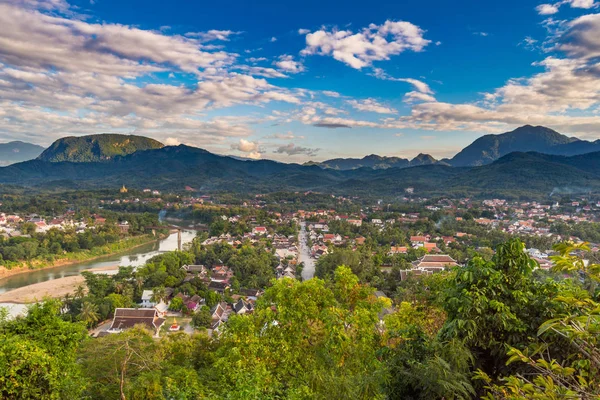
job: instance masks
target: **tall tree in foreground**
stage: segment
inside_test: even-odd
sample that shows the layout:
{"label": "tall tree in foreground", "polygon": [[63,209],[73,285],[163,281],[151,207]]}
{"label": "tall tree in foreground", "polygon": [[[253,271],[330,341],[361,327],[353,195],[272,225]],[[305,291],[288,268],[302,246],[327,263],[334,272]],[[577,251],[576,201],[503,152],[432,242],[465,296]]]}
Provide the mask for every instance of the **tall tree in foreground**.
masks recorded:
{"label": "tall tree in foreground", "polygon": [[475,368],[479,368],[494,378],[514,372],[515,366],[507,366],[506,345],[523,349],[533,342],[537,341],[537,329],[544,321],[556,317],[562,308],[554,299],[559,292],[560,284],[550,280],[540,282],[531,275],[537,263],[524,252],[524,244],[517,238],[499,246],[492,261],[488,263],[478,256],[470,261],[468,265],[457,271],[454,280],[450,281],[445,296],[444,306],[448,319],[441,333],[444,340],[458,339],[464,341],[475,359]]}
{"label": "tall tree in foreground", "polygon": [[216,397],[241,399],[310,398],[339,398],[366,399],[383,398],[386,373],[385,365],[379,358],[380,339],[378,314],[386,304],[374,296],[374,289],[358,283],[358,278],[346,267],[339,267],[335,273],[334,282],[330,285],[318,279],[301,282],[291,279],[283,279],[275,282],[258,301],[256,311],[251,315],[231,317],[227,327],[222,334],[214,365],[212,389]]}
{"label": "tall tree in foreground", "polygon": [[[487,383],[488,399],[600,399],[600,304],[597,293],[584,290],[564,290],[556,296],[556,301],[564,304],[566,311],[540,325],[537,334],[543,341],[534,344],[525,349],[509,346],[509,364],[521,364],[529,367],[529,371],[509,376],[503,379],[503,384],[494,384],[489,375],[480,370],[477,376]],[[589,279],[600,284],[600,264],[587,264],[576,254],[582,251],[589,251],[587,244],[575,244],[571,242],[557,245],[555,248],[560,254],[552,257],[555,271],[571,275],[578,280]],[[556,353],[556,340],[568,343],[569,353],[566,358]]]}
{"label": "tall tree in foreground", "polygon": [[75,360],[75,355],[82,342],[86,339],[87,333],[82,324],[63,321],[60,316],[61,302],[50,300],[29,307],[27,316],[8,321],[0,321],[0,399],[57,399],[78,398],[86,386]]}

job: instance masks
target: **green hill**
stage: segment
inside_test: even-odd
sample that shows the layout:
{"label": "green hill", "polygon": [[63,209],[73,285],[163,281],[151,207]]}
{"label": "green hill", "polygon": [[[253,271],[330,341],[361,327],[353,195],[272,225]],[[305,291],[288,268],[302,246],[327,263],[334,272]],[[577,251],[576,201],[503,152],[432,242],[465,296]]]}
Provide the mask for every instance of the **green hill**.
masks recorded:
{"label": "green hill", "polygon": [[98,134],[78,137],[68,137],[62,138],[56,141],[38,157],[39,160],[51,162],[85,162],[104,161],[111,160],[118,156],[125,156],[141,150],[158,149],[164,147],[162,143],[150,138],[132,135],[110,134]]}

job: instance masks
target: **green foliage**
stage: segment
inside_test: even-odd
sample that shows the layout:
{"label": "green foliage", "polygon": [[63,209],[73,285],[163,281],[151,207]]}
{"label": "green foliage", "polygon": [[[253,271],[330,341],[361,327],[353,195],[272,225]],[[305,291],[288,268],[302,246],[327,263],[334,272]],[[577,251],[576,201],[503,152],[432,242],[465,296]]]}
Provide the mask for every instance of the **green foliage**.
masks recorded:
{"label": "green foliage", "polygon": [[209,306],[202,306],[198,311],[193,314],[192,319],[192,323],[194,327],[199,328],[209,328],[211,324],[212,318]]}
{"label": "green foliage", "polygon": [[553,299],[559,292],[560,286],[554,281],[539,282],[531,278],[532,271],[536,264],[524,251],[524,244],[516,238],[497,248],[493,261],[487,263],[481,258],[472,259],[467,266],[457,271],[445,294],[444,307],[448,315],[448,320],[442,331],[442,337],[448,340],[453,339],[462,339],[476,358],[476,366],[495,377],[507,372],[506,363],[506,345],[523,348],[535,339],[538,327],[544,321],[557,315],[561,308]]}
{"label": "green foliage", "polygon": [[86,338],[85,328],[79,323],[70,323],[62,320],[59,316],[61,304],[55,300],[29,306],[27,316],[8,321],[0,321],[0,398],[15,399],[54,399],[77,398],[85,386],[75,358],[77,351]]}
{"label": "green foliage", "polygon": [[78,137],[68,137],[62,138],[56,141],[38,157],[41,160],[55,162],[67,161],[72,162],[83,162],[104,161],[115,158],[117,156],[124,156],[140,150],[157,149],[163,147],[163,144],[153,139],[134,135],[104,134],[98,134]]}
{"label": "green foliage", "polygon": [[[535,398],[596,399],[600,397],[600,303],[585,291],[564,291],[555,296],[555,300],[564,305],[564,311],[554,318],[549,319],[540,325],[537,334],[544,341],[537,344],[533,344],[524,350],[509,346],[507,364],[522,364],[528,366],[533,373],[518,373],[504,377],[500,384],[496,383],[483,371],[478,371],[477,377],[484,381],[489,392],[486,398],[493,399],[508,398],[512,399]],[[557,272],[586,276],[595,281],[600,281],[600,264],[587,264],[573,253],[589,250],[586,243],[576,244],[570,242],[557,245],[558,255],[552,257]],[[565,341],[571,352],[564,358],[556,348]]]}

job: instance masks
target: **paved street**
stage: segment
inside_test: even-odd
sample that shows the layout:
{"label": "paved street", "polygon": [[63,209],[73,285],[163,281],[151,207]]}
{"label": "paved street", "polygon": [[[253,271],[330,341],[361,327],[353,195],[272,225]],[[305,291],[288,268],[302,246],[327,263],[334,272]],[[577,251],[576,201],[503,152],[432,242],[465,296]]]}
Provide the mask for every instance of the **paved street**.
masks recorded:
{"label": "paved street", "polygon": [[301,229],[299,235],[299,252],[299,262],[304,262],[304,268],[302,272],[302,279],[305,280],[311,279],[314,275],[315,271],[315,260],[310,257],[310,249],[307,244],[308,235],[306,229],[306,223],[301,221]]}

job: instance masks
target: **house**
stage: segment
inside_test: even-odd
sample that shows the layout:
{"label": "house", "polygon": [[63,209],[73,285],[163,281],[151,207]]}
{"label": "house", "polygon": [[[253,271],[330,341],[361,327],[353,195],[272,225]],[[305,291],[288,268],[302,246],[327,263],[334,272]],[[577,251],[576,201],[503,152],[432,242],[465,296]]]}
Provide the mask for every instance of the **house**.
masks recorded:
{"label": "house", "polygon": [[157,312],[158,312],[159,316],[164,318],[166,315],[168,310],[169,304],[168,304],[161,300],[160,303],[156,304],[154,307]]}
{"label": "house", "polygon": [[342,242],[342,237],[338,234],[325,234],[323,237],[323,241],[326,242],[338,243]]}
{"label": "house", "polygon": [[252,233],[255,235],[266,235],[267,233],[267,228],[263,226],[258,226],[253,228]]}
{"label": "house", "polygon": [[247,313],[252,312],[253,308],[252,304],[248,302],[246,302],[242,299],[240,299],[235,303],[233,307],[234,312],[239,315],[242,315]]}
{"label": "house", "polygon": [[212,320],[211,321],[211,328],[214,332],[218,332],[220,326],[228,319],[227,304],[223,302],[221,302],[216,305],[212,307],[210,311]]}
{"label": "house", "polygon": [[447,267],[460,266],[453,258],[448,255],[431,255],[429,254],[424,256],[418,260],[412,263],[415,269],[416,268],[433,272],[440,271]]}
{"label": "house", "polygon": [[141,297],[142,302],[141,300],[140,306],[144,308],[150,308],[155,307],[156,303],[152,300],[153,295],[153,291],[151,290],[144,290]]}
{"label": "house", "polygon": [[225,293],[226,290],[230,288],[230,287],[229,283],[225,282],[215,281],[211,281],[208,286],[208,289],[215,292],[222,294]]}
{"label": "house", "polygon": [[389,252],[388,251],[388,256],[391,256],[399,254],[406,254],[407,252],[407,247],[405,246],[392,246]]}
{"label": "house", "polygon": [[186,274],[191,275],[197,276],[201,278],[206,277],[206,276],[208,272],[207,268],[203,265],[184,265],[183,264],[182,269],[186,271]]}
{"label": "house", "polygon": [[437,245],[436,243],[426,242],[422,244],[424,245],[423,246],[424,250],[428,252],[435,252],[438,250]]}
{"label": "house", "polygon": [[224,282],[228,282],[230,278],[234,277],[233,276],[233,272],[228,266],[222,265],[217,265],[213,267],[211,275],[211,281]]}
{"label": "house", "polygon": [[250,300],[257,300],[263,293],[261,290],[257,289],[239,289],[239,294],[245,297]]}
{"label": "house", "polygon": [[415,277],[431,275],[434,272],[430,271],[416,268],[412,268],[414,269],[402,270],[400,272],[400,277],[401,281],[403,281],[407,279],[411,276],[415,276]]}
{"label": "house", "polygon": [[352,225],[360,227],[362,224],[362,220],[358,219],[348,219],[347,222]]}
{"label": "house", "polygon": [[153,308],[152,309],[140,308],[139,309],[133,308],[116,308],[114,316],[111,325],[107,332],[110,333],[119,333],[138,325],[143,325],[150,330],[157,336],[161,327],[164,323],[165,319],[161,318],[157,310]]}
{"label": "house", "polygon": [[414,247],[422,247],[425,242],[428,242],[429,238],[429,236],[412,236],[411,235],[410,240]]}
{"label": "house", "polygon": [[127,234],[129,231],[129,227],[130,227],[128,222],[126,221],[122,221],[124,222],[119,223],[118,228],[119,228],[121,233],[123,234]]}

